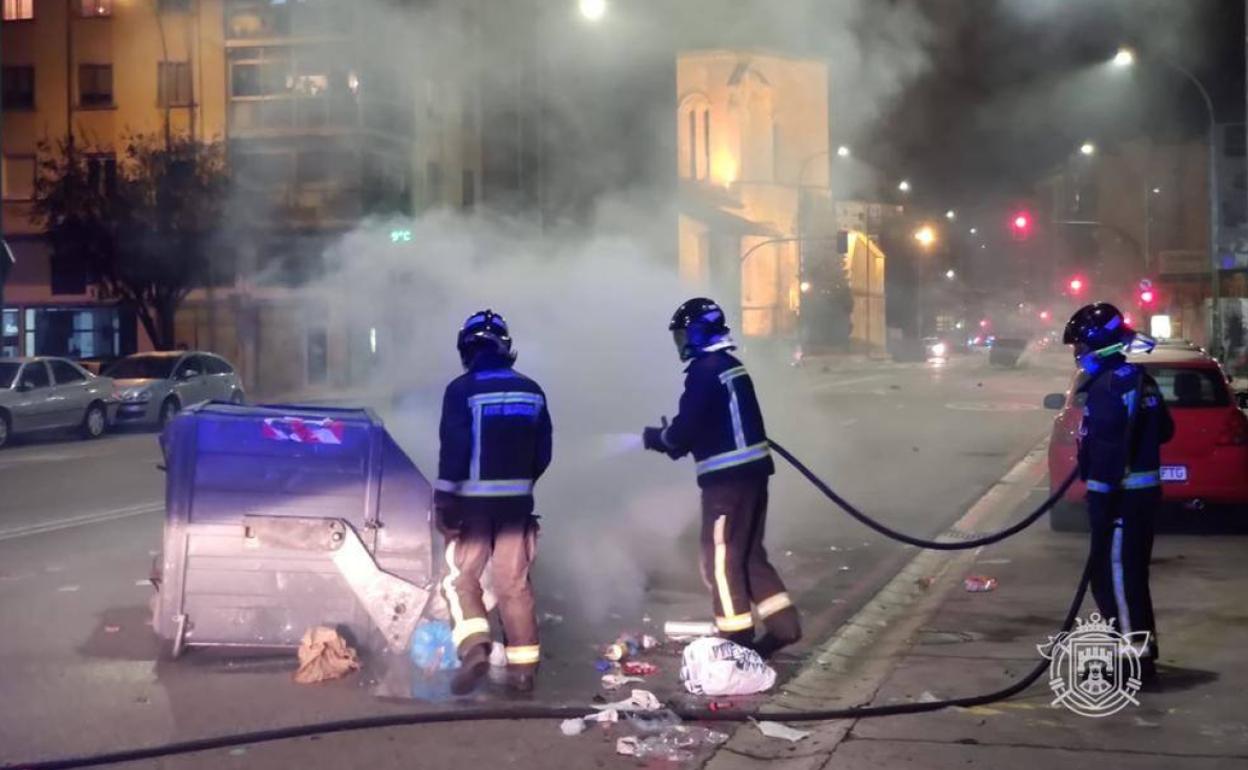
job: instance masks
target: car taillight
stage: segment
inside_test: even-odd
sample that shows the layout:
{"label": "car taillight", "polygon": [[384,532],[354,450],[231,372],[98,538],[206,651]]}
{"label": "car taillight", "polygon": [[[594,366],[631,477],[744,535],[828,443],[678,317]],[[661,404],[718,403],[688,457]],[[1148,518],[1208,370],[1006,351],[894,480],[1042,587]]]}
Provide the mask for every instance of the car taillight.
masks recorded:
{"label": "car taillight", "polygon": [[1238,410],[1234,410],[1228,415],[1228,419],[1219,433],[1215,443],[1220,446],[1241,446],[1248,445],[1248,418]]}

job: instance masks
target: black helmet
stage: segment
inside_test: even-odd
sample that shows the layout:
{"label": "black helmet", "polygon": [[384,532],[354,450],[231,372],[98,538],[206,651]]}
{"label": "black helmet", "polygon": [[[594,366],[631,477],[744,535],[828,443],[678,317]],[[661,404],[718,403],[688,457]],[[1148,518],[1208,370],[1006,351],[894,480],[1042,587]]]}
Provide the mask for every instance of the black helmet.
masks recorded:
{"label": "black helmet", "polygon": [[496,353],[514,360],[515,354],[512,349],[512,339],[505,319],[490,309],[486,309],[473,314],[465,322],[458,334],[457,345],[461,360],[465,368],[469,367],[475,357],[482,353]]}
{"label": "black helmet", "polygon": [[1122,351],[1135,335],[1134,331],[1127,326],[1123,314],[1112,304],[1102,302],[1084,306],[1077,311],[1066,324],[1063,336],[1063,343],[1069,345],[1086,346],[1087,351],[1107,355]]}
{"label": "black helmet", "polygon": [[682,361],[690,360],[700,354],[734,347],[722,308],[711,299],[699,297],[688,300],[676,310],[669,325],[679,354]]}

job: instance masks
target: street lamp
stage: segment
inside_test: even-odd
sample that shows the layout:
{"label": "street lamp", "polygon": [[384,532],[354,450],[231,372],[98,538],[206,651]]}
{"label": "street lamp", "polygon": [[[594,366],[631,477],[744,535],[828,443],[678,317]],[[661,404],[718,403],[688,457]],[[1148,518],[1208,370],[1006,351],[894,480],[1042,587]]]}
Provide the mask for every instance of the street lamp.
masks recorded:
{"label": "street lamp", "polygon": [[844,145],[841,145],[837,147],[836,153],[838,157],[843,158],[847,158],[851,156],[851,151],[849,147]]}
{"label": "street lamp", "polygon": [[970,235],[975,236],[973,235],[977,235],[978,231],[976,227],[971,227],[969,231]]}
{"label": "street lamp", "polygon": [[583,17],[590,21],[597,21],[603,18],[607,9],[607,4],[606,0],[579,0],[578,6]]}
{"label": "street lamp", "polygon": [[914,232],[914,239],[919,242],[919,244],[925,248],[929,247],[936,241],[936,235],[934,229],[929,225],[924,225]]}
{"label": "street lamp", "polygon": [[950,221],[954,221],[956,218],[956,211],[951,209],[945,212],[945,218]]}
{"label": "street lamp", "polygon": [[[1216,357],[1222,353],[1222,332],[1220,304],[1220,269],[1217,243],[1219,232],[1219,214],[1217,164],[1217,128],[1216,115],[1211,96],[1201,81],[1190,70],[1164,57],[1156,57],[1158,61],[1185,77],[1198,91],[1206,108],[1208,123],[1208,171],[1207,175],[1209,219],[1208,257],[1211,289],[1210,338],[1211,351]],[[1135,63],[1137,54],[1128,47],[1124,46],[1119,48],[1112,60],[1113,64],[1124,68]]]}
{"label": "street lamp", "polygon": [[1090,141],[1085,141],[1079,148],[1080,153],[1086,156],[1091,156],[1095,154],[1096,150],[1096,146]]}
{"label": "street lamp", "polygon": [[904,179],[899,182],[898,186],[898,190],[903,193],[909,193],[911,190],[911,183],[906,179]]}
{"label": "street lamp", "polygon": [[946,279],[953,281],[956,277],[956,273],[954,269],[948,269],[945,274]]}

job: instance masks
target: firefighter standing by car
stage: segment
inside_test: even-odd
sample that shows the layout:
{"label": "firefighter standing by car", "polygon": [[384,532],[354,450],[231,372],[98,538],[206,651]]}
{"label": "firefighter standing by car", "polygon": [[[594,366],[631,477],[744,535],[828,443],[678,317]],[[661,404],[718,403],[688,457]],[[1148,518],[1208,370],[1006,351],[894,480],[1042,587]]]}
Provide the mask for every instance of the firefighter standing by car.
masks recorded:
{"label": "firefighter standing by car", "polygon": [[458,336],[458,349],[465,372],[450,383],[445,392],[440,429],[439,477],[435,485],[435,523],[446,539],[447,574],[441,584],[450,611],[453,636],[462,664],[452,681],[452,692],[463,695],[471,691],[488,671],[491,636],[481,583],[482,573],[492,558],[493,584],[505,639],[510,686],[524,693],[532,689],[540,652],[530,569],[535,553],[538,526],[534,511],[533,487],[550,463],[552,452],[552,426],[541,386],[513,369],[515,357],[506,320],[489,309],[470,315]]}
{"label": "firefighter standing by car", "polygon": [[1087,487],[1087,502],[1093,553],[1091,588],[1102,616],[1113,620],[1119,633],[1149,632],[1149,645],[1141,652],[1142,678],[1146,685],[1155,683],[1158,648],[1148,579],[1156,516],[1161,503],[1160,446],[1172,438],[1175,427],[1157,384],[1141,365],[1126,362],[1125,352],[1138,335],[1128,327],[1120,310],[1107,303],[1096,303],[1077,310],[1065,327],[1063,344],[1073,345],[1076,361],[1087,377],[1078,391],[1086,395],[1078,449],[1079,472]]}
{"label": "firefighter standing by car", "polygon": [[[768,498],[768,479],[775,472],[763,419],[750,376],[740,361],[729,352],[735,348],[721,308],[710,299],[694,298],[679,306],[669,325],[681,360],[689,362],[677,416],[669,424],[644,429],[644,447],[678,459],[691,452],[695,458],[702,499],[702,568],[705,581],[712,591],[715,622],[721,636],[755,649],[765,657],[801,638],[799,616],[776,570],[769,561],[763,544]],[[753,609],[766,628],[765,634],[755,641]]]}

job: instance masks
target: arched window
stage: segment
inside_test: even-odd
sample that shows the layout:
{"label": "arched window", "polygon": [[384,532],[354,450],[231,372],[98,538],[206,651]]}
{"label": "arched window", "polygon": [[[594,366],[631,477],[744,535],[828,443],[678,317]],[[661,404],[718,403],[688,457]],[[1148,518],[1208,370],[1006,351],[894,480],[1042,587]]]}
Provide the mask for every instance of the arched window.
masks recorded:
{"label": "arched window", "polygon": [[682,178],[693,180],[705,180],[709,178],[710,168],[710,151],[711,117],[709,102],[704,94],[694,93],[681,100],[678,118],[678,153],[679,173]]}

